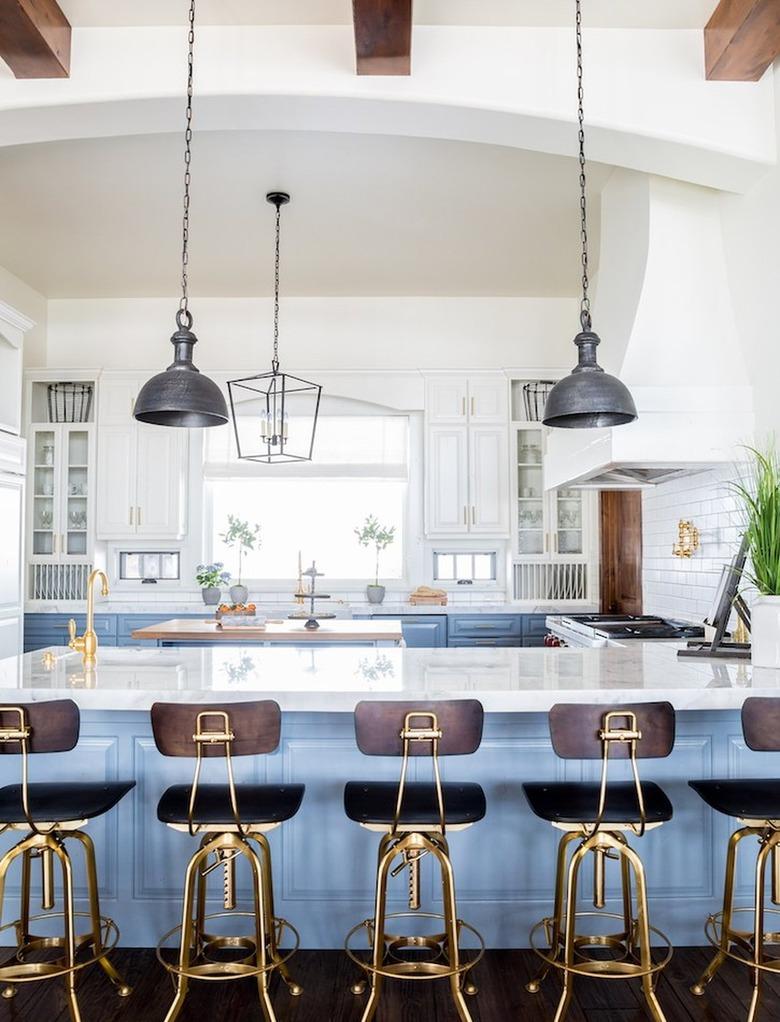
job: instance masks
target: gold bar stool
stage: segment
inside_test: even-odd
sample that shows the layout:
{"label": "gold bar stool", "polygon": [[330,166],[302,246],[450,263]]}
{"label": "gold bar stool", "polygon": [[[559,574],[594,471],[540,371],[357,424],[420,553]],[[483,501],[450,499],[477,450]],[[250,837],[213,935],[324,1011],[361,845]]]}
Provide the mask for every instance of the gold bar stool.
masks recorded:
{"label": "gold bar stool", "polygon": [[[780,916],[780,778],[740,779],[690,781],[690,785],[711,808],[727,816],[739,819],[743,826],[732,833],[728,846],[722,911],[708,918],[705,929],[708,938],[716,949],[716,955],[691,991],[700,997],[728,957],[750,968],[753,988],[747,1019],[752,1022],[757,1018],[763,976],[780,973],[780,960],[777,956],[780,934],[766,929],[766,915]],[[754,698],[746,699],[743,706],[742,723],[745,742],[749,749],[760,752],[780,752],[780,698]],[[735,888],[738,851],[743,841],[750,837],[756,838],[753,904],[749,907],[735,907]],[[741,929],[735,924],[735,916],[752,916],[752,927]],[[767,870],[771,877],[771,909],[766,906]],[[773,957],[768,952],[773,946],[776,951]]]}
{"label": "gold bar stool", "polygon": [[[483,727],[483,707],[475,700],[431,702],[361,702],[355,710],[356,739],[360,751],[366,755],[403,757],[399,782],[351,781],[345,787],[345,810],[348,817],[368,829],[383,834],[379,844],[374,916],[352,928],[345,943],[347,954],[369,976],[370,994],[361,1022],[370,1022],[376,1013],[384,979],[448,980],[459,1018],[464,1022],[472,1022],[464,995],[478,993],[468,976],[484,952],[484,942],[476,930],[457,917],[454,878],[446,833],[465,829],[485,817],[486,805],[483,789],[476,783],[441,782],[439,757],[473,754],[480,745]],[[439,865],[443,900],[443,913],[421,912],[421,864],[427,854]],[[387,913],[389,880],[407,870],[408,912]],[[424,756],[432,761],[434,782],[407,782],[410,758]],[[412,920],[422,920],[422,927],[437,923],[437,933],[406,936],[387,932],[388,925],[399,923],[413,926]],[[464,962],[458,945],[463,930],[475,937],[480,949],[474,958]],[[352,986],[353,994],[363,994],[369,984],[364,979]],[[366,940],[366,949],[357,948],[358,934]]]}
{"label": "gold bar stool", "polygon": [[[277,969],[293,997],[302,994],[302,988],[292,980],[286,964],[298,948],[299,934],[288,921],[275,917],[270,849],[266,834],[297,814],[304,794],[304,785],[235,784],[232,758],[268,754],[278,749],[281,727],[281,710],[275,701],[256,701],[220,705],[154,704],[150,715],[157,749],[165,756],[196,758],[193,785],[174,785],[164,792],[158,804],[158,819],[174,830],[202,837],[198,848],[189,861],[185,876],[181,925],[164,934],[157,948],[158,959],[175,979],[175,996],[164,1022],[173,1022],[182,1011],[190,980],[228,981],[243,978],[256,978],[265,1022],[277,1022],[269,991],[270,973]],[[247,862],[252,876],[253,912],[237,911],[235,863],[242,858]],[[228,918],[251,919],[251,933],[244,935],[211,934],[206,928],[216,920]],[[200,784],[203,759],[214,757],[224,759],[228,784]],[[214,872],[221,872],[223,912],[206,914],[207,878]],[[173,956],[163,945],[178,934],[179,949]],[[293,949],[284,952],[281,947],[285,936],[293,937]]]}
{"label": "gold bar stool", "polygon": [[[71,1022],[81,1022],[76,986],[78,972],[97,962],[123,998],[132,992],[107,957],[120,937],[116,923],[100,914],[95,853],[91,838],[81,829],[87,822],[111,810],[135,785],[135,781],[29,783],[29,756],[33,754],[69,752],[77,745],[80,729],[79,707],[69,699],[0,707],[0,754],[21,754],[21,784],[0,787],[0,832],[17,831],[24,835],[0,860],[0,920],[2,916],[6,878],[10,867],[17,859],[21,860],[20,917],[0,928],[0,934],[13,930],[17,946],[11,956],[0,965],[0,981],[3,999],[14,998],[18,984],[50,979],[64,979]],[[75,911],[73,868],[67,845],[73,841],[79,844],[85,858],[89,912]],[[41,914],[31,915],[32,868],[37,859],[41,866]],[[63,936],[35,935],[32,926],[53,920],[62,920]],[[55,912],[55,860],[62,874],[62,912]],[[78,920],[87,920],[86,933],[77,933]],[[59,957],[48,953],[62,951]]]}
{"label": "gold bar stool", "polygon": [[[571,1001],[575,975],[598,979],[640,978],[650,1015],[657,1022],[666,1021],[655,991],[657,978],[672,956],[670,941],[649,923],[645,871],[640,857],[628,843],[627,835],[641,836],[672,818],[673,807],[659,785],[640,781],[637,761],[641,758],[666,758],[672,753],[675,736],[675,713],[670,703],[658,702],[609,709],[603,706],[562,704],[552,708],[549,719],[552,744],[557,756],[566,759],[602,759],[601,782],[526,783],[523,787],[533,813],[563,831],[558,853],[553,917],[541,920],[531,932],[531,945],[544,963],[539,974],[526,988],[535,994],[552,967],[562,971],[563,989],[554,1019],[560,1022],[566,1017]],[[590,854],[594,862],[594,912],[578,912],[578,883],[582,864]],[[617,862],[620,869],[623,909],[622,914],[606,913],[606,860]],[[590,936],[576,931],[580,919],[620,920],[620,932]],[[609,781],[610,759],[629,759],[632,777],[631,781]],[[651,934],[661,939],[665,952],[656,960],[652,957]],[[538,947],[542,933],[547,947]],[[632,873],[637,891],[632,896]]]}

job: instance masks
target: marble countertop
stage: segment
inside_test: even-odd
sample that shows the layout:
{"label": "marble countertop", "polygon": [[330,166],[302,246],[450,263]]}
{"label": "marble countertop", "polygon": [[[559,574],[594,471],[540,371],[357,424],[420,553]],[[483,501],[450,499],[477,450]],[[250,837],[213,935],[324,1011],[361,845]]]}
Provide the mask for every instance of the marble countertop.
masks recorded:
{"label": "marble countertop", "polygon": [[676,655],[679,643],[633,642],[630,646],[593,649],[500,648],[480,649],[267,648],[255,647],[169,648],[100,648],[98,667],[86,673],[79,655],[61,646],[0,660],[0,700],[72,697],[84,710],[147,711],[155,700],[206,701],[272,697],[288,712],[351,712],[359,699],[479,697],[488,713],[546,712],[558,701],[610,703],[659,699],[670,700],[677,710],[737,710],[751,693],[780,695],[780,671],[752,667],[748,661],[680,660]]}
{"label": "marble countertop", "polygon": [[[561,613],[584,613],[597,612],[598,606],[589,604],[580,604],[563,609],[560,604],[549,602],[514,602],[481,600],[473,603],[460,599],[443,606],[428,605],[418,606],[394,600],[377,605],[351,600],[332,599],[328,603],[328,608],[344,618],[354,615],[500,614]],[[105,600],[96,598],[95,609],[96,614],[156,614],[172,616],[187,614],[210,613],[200,599],[185,600],[159,599],[140,601],[124,600],[118,597]],[[85,610],[85,601],[26,601],[25,613],[83,614]],[[258,612],[272,616],[279,616],[300,608],[291,601],[256,601]]]}

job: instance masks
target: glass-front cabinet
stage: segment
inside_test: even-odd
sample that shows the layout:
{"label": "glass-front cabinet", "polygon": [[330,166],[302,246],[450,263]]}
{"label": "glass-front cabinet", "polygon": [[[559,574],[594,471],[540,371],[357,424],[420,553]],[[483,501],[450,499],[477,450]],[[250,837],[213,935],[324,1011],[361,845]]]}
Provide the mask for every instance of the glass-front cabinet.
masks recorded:
{"label": "glass-front cabinet", "polygon": [[53,423],[32,426],[29,445],[32,488],[30,533],[32,561],[71,561],[82,562],[91,554],[93,527],[93,499],[92,484],[94,460],[93,426],[85,423]]}
{"label": "glass-front cabinet", "polygon": [[518,559],[558,559],[570,561],[589,557],[590,533],[590,494],[586,491],[566,487],[555,491],[544,491],[545,430],[541,423],[523,422],[514,424],[513,439],[516,508],[515,523],[515,554]]}

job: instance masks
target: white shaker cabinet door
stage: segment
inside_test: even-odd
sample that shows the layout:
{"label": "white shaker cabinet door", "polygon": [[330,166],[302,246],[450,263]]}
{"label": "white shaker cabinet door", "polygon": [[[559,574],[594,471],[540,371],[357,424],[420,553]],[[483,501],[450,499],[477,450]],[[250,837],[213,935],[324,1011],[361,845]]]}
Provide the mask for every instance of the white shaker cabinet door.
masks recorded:
{"label": "white shaker cabinet door", "polygon": [[498,536],[508,534],[509,529],[508,470],[508,454],[506,428],[502,427],[479,427],[471,427],[469,435],[470,489],[469,518],[471,532]]}
{"label": "white shaker cabinet door", "polygon": [[469,415],[471,424],[506,424],[508,417],[508,389],[506,380],[503,375],[492,375],[483,377],[474,377],[469,380]]}
{"label": "white shaker cabinet door", "polygon": [[184,429],[137,424],[138,441],[136,511],[137,535],[152,538],[180,538],[186,532],[184,523],[188,449],[187,436]]}
{"label": "white shaker cabinet door", "polygon": [[130,420],[124,425],[101,426],[98,432],[98,468],[97,475],[96,532],[99,539],[122,538],[136,534],[136,448],[137,432],[134,424]]}
{"label": "white shaker cabinet door", "polygon": [[428,435],[428,463],[426,467],[427,485],[427,531],[429,535],[450,535],[467,533],[469,528],[468,485],[468,457],[467,426],[457,427],[431,426]]}
{"label": "white shaker cabinet door", "polygon": [[428,422],[432,424],[450,424],[466,423],[468,415],[468,382],[466,376],[461,375],[452,377],[446,376],[429,378],[426,387],[426,410]]}

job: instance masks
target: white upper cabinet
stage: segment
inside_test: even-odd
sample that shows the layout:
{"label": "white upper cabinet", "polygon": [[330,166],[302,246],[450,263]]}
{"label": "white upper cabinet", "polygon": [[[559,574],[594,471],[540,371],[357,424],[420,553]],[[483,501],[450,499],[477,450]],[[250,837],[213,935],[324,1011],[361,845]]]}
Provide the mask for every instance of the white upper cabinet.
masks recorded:
{"label": "white upper cabinet", "polygon": [[466,424],[468,417],[468,379],[464,376],[442,376],[427,380],[426,391],[426,419],[431,424]]}
{"label": "white upper cabinet", "polygon": [[473,426],[469,432],[470,492],[473,498],[470,510],[470,532],[491,535],[502,535],[508,531],[508,478],[509,474],[506,427]]}
{"label": "white upper cabinet", "polygon": [[502,537],[509,535],[508,384],[501,373],[468,374],[431,374],[426,381],[426,492],[425,513],[427,536],[452,536],[469,534]]}
{"label": "white upper cabinet", "polygon": [[468,533],[471,516],[469,504],[468,451],[468,431],[466,426],[437,426],[430,426],[428,437],[428,459],[426,517],[429,533],[453,535]]}
{"label": "white upper cabinet", "polygon": [[98,424],[97,536],[102,539],[141,537],[152,539],[182,538],[186,531],[186,490],[188,474],[188,438],[186,429],[151,426],[137,422],[133,417],[133,407],[143,379],[125,374],[106,374],[101,381],[99,391]]}

